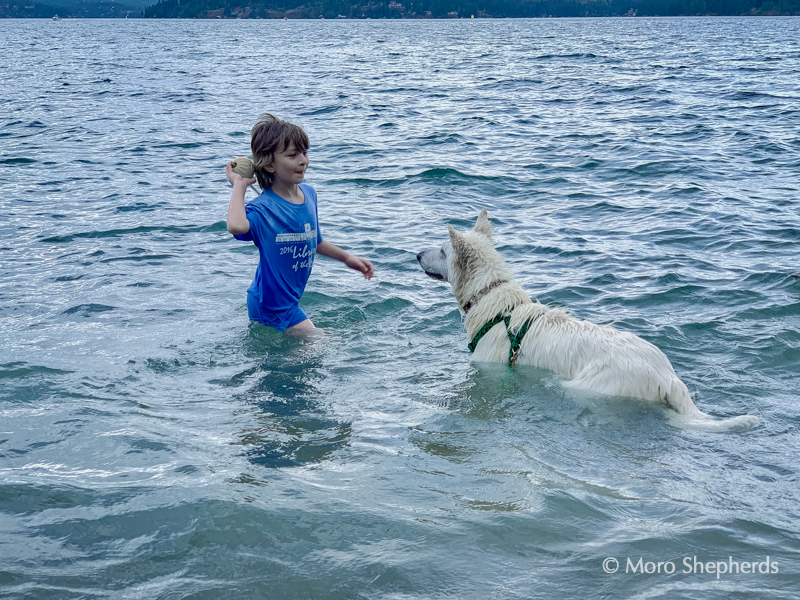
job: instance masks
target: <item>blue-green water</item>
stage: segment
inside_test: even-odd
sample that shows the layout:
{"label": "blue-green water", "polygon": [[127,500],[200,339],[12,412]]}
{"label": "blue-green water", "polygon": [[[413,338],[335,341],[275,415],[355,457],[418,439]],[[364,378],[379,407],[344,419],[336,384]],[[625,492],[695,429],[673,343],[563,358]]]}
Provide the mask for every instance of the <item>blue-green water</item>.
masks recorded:
{"label": "blue-green water", "polygon": [[[273,598],[796,598],[800,592],[798,359],[800,355],[800,18],[396,22],[0,21],[0,598],[250,599]],[[704,411],[720,416],[759,414],[761,425],[745,434],[716,435],[672,429],[660,411],[629,400],[569,397],[550,372],[471,363],[451,290],[421,274],[414,255],[445,240],[447,223],[467,228],[483,206],[489,209],[498,245],[531,295],[586,318],[636,333],[662,347]],[[226,160],[249,151],[249,127],[266,110],[303,125],[313,142],[307,181],[318,189],[322,232],[327,239],[375,262],[376,278],[367,282],[338,263],[318,259],[302,305],[323,333],[310,340],[287,337],[248,322],[244,295],[258,260],[253,247],[233,240],[223,225],[230,191],[222,171]],[[728,573],[699,572],[696,562],[725,562]],[[652,564],[653,573],[631,573],[627,559]],[[606,557],[620,561],[617,573],[603,572]]]}

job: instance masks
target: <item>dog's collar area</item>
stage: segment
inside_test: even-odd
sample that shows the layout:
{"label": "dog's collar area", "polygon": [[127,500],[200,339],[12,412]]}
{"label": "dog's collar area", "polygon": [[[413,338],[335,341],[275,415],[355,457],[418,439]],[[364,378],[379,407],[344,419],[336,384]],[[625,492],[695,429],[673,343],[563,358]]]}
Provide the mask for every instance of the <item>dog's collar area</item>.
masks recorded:
{"label": "dog's collar area", "polygon": [[501,285],[508,282],[508,280],[495,280],[486,287],[481,290],[471,297],[468,302],[466,302],[462,308],[462,309],[466,315],[472,307],[482,298],[491,291]]}

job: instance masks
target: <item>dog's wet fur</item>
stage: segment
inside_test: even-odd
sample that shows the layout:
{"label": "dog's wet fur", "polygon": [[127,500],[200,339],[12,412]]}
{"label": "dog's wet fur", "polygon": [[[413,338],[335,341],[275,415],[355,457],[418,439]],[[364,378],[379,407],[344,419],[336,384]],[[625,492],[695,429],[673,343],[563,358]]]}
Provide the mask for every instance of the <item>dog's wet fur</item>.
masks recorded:
{"label": "dog's wet fur", "polygon": [[[527,321],[531,324],[522,342],[516,364],[549,369],[561,376],[566,387],[603,395],[639,398],[669,408],[670,422],[677,427],[717,432],[750,429],[759,422],[756,416],[744,415],[726,419],[717,419],[699,410],[693,402],[686,386],[678,377],[666,356],[652,344],[633,334],[575,318],[561,308],[551,308],[530,299],[513,277],[511,270],[493,245],[491,225],[485,208],[480,214],[472,231],[461,235],[448,225],[449,239],[442,247],[421,252],[416,257],[427,275],[437,280],[449,282],[461,310],[469,308],[465,320],[468,340],[472,340],[478,331],[498,314],[510,316],[509,331],[516,334]],[[501,321],[486,333],[475,348],[474,360],[487,362],[508,362],[510,344],[505,324]]]}

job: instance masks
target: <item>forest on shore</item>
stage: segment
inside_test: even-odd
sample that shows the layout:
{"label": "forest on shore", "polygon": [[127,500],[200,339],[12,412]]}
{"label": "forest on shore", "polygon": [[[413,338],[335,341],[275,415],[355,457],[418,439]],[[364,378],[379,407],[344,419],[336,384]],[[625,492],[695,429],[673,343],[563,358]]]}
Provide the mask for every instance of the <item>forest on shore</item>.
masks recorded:
{"label": "forest on shore", "polygon": [[758,16],[781,15],[800,15],[800,0],[165,0],[146,6],[147,0],[48,0],[41,2],[26,0],[0,1],[0,17],[50,18],[57,14],[62,18],[131,18],[136,17],[159,18],[194,18],[235,19],[239,18],[304,19],[349,19],[497,18],[663,16],[749,15]]}
{"label": "forest on shore", "polygon": [[180,18],[389,18],[501,18],[566,17],[658,16],[743,15],[800,15],[800,0],[160,0],[156,4],[145,9],[145,17]]}

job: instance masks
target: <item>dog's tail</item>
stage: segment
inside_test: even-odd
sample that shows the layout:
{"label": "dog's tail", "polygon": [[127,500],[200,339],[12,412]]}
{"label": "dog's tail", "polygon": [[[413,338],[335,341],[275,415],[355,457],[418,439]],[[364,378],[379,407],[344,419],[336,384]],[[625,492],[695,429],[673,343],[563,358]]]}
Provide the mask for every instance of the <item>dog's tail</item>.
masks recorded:
{"label": "dog's tail", "polygon": [[751,415],[742,415],[725,419],[719,419],[700,410],[693,402],[685,385],[676,377],[671,388],[671,397],[665,394],[664,401],[671,409],[669,423],[678,428],[716,433],[737,432],[746,431],[756,426],[759,421],[758,417]]}
{"label": "dog's tail", "polygon": [[669,420],[670,424],[678,428],[715,433],[740,432],[749,430],[756,426],[759,421],[758,417],[751,415],[742,415],[725,419],[719,419],[698,410],[693,414],[681,414],[670,411],[672,413]]}

